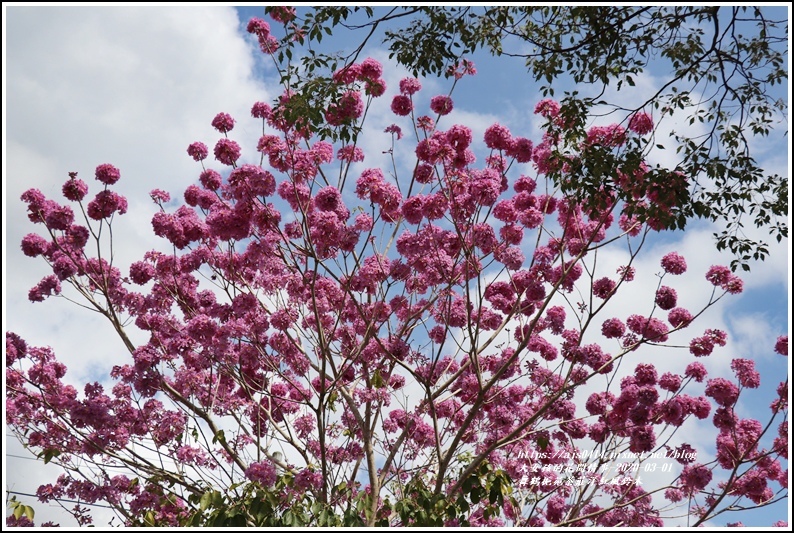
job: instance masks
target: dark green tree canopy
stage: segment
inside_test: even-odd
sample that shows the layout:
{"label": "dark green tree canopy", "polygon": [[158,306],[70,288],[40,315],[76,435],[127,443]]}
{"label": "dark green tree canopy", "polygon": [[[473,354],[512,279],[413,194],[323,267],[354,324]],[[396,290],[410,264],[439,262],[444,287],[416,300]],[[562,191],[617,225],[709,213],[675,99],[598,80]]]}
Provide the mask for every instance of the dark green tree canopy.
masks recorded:
{"label": "dark green tree canopy", "polygon": [[[292,100],[293,111],[312,124],[320,124],[309,111],[335,95],[331,77],[317,74],[354,62],[367,42],[380,37],[390,50],[390,56],[417,76],[447,75],[449,67],[475,51],[485,49],[495,56],[521,58],[532,80],[543,83],[542,93],[551,97],[562,83],[588,87],[591,97],[568,91],[560,101],[572,127],[565,132],[567,143],[575,143],[585,135],[585,123],[596,106],[629,113],[653,107],[658,118],[684,113],[690,125],[699,122],[706,128],[706,134],[695,137],[673,133],[679,160],[675,168],[654,170],[652,179],[664,180],[677,171],[688,177],[689,187],[679,193],[685,202],[668,217],[668,227],[682,228],[693,217],[722,223],[722,229],[715,234],[717,249],[729,249],[735,257],[731,267],[749,269],[749,261],[763,259],[769,253],[765,243],[744,234],[746,223],[765,229],[778,241],[787,236],[788,178],[763,170],[751,150],[752,138],[769,136],[775,123],[787,123],[787,105],[782,88],[788,78],[788,23],[783,8],[707,6],[518,6],[451,6],[396,7],[378,10],[368,7],[317,7],[306,10],[293,27],[304,35],[296,41],[309,46],[293,88],[301,96]],[[575,181],[560,184],[564,192],[592,198],[604,181],[599,176],[619,169],[625,171],[651,146],[633,146],[621,161],[594,159],[583,163]],[[621,88],[634,85],[634,77],[653,68],[667,69],[657,90],[636,110],[602,99],[607,87]],[[331,55],[312,50],[312,44],[344,30],[361,32],[361,45],[351,52]],[[283,42],[295,45],[292,33]]]}

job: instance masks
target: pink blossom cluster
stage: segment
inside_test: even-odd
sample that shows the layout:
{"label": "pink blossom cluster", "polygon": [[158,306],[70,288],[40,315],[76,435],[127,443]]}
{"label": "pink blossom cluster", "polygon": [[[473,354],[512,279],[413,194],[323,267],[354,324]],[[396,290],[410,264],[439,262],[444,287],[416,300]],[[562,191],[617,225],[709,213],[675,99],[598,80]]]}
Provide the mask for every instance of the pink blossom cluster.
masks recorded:
{"label": "pink blossom cluster", "polygon": [[284,24],[288,23],[295,19],[296,15],[295,8],[290,6],[274,6],[270,8],[269,13],[272,19],[277,22]]}
{"label": "pink blossom cluster", "polygon": [[463,76],[468,75],[472,76],[477,74],[477,70],[474,63],[470,60],[466,59],[463,59],[455,65],[450,67],[448,70],[448,74],[452,76],[457,80],[463,78]]}
{"label": "pink blossom cluster", "polygon": [[717,286],[732,294],[737,294],[742,292],[743,288],[743,281],[726,267],[722,266],[712,266],[706,274],[706,278],[712,285]]}
{"label": "pink blossom cluster", "polygon": [[453,104],[452,99],[448,96],[439,95],[431,98],[430,106],[431,110],[439,115],[446,115],[450,113],[453,108]]}
{"label": "pink blossom cluster", "polygon": [[639,112],[630,117],[628,125],[629,130],[642,135],[649,133],[653,130],[653,118],[647,113],[643,112]]}
{"label": "pink blossom cluster", "polygon": [[251,480],[259,483],[264,486],[272,486],[276,481],[277,477],[274,465],[268,461],[263,462],[256,462],[251,464],[245,473],[246,477]]}
{"label": "pink blossom cluster", "polygon": [[616,124],[605,126],[592,126],[587,132],[587,137],[585,142],[590,145],[597,144],[612,148],[622,146],[626,141],[627,137],[625,129],[621,126]]}
{"label": "pink blossom cluster", "polygon": [[212,126],[220,132],[225,134],[232,130],[236,121],[228,114],[226,113],[218,113],[212,121]]}
{"label": "pink blossom cluster", "polygon": [[247,31],[257,37],[262,52],[272,54],[276,52],[279,46],[278,40],[270,33],[270,25],[264,20],[257,18],[252,18],[247,25]]}
{"label": "pink blossom cluster", "polygon": [[343,94],[337,103],[332,103],[329,107],[326,113],[326,119],[330,125],[337,126],[354,121],[362,115],[364,108],[364,104],[358,91],[348,91]]}
{"label": "pink blossom cluster", "polygon": [[337,83],[345,85],[352,85],[358,82],[363,83],[365,94],[374,97],[378,97],[383,95],[387,87],[383,76],[383,68],[380,62],[372,58],[367,58],[360,63],[352,63],[338,70],[333,74],[333,78]]}

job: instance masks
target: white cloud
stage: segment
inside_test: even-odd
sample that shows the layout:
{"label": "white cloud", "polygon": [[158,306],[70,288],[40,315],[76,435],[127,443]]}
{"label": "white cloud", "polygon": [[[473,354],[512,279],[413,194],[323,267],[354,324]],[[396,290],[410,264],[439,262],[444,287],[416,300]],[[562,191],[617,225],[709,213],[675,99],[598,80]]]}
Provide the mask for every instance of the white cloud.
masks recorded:
{"label": "white cloud", "polygon": [[[7,148],[6,159],[7,272],[11,294],[6,300],[15,318],[18,309],[31,309],[25,294],[46,272],[45,266],[20,254],[19,245],[22,235],[40,229],[26,221],[24,204],[18,200],[23,191],[34,186],[51,198],[61,201],[60,189],[70,171],[77,171],[95,193],[99,190],[92,171],[98,164],[112,163],[121,170],[122,178],[116,189],[129,198],[129,213],[117,219],[114,234],[117,261],[124,273],[128,264],[160,239],[154,239],[149,221],[155,209],[147,194],[153,188],[167,189],[177,199],[187,185],[196,181],[200,168],[184,151],[189,143],[199,139],[211,147],[219,136],[208,124],[217,112],[230,112],[238,121],[241,138],[255,142],[256,123],[248,114],[253,101],[270,99],[268,90],[250,74],[254,63],[251,46],[239,36],[236,11],[228,8],[202,8],[180,9],[146,8],[89,9],[81,8],[10,8],[9,19]],[[52,312],[52,302],[32,307],[37,314]],[[86,316],[81,312],[75,319],[79,324]],[[36,338],[41,338],[41,327],[35,327]],[[7,324],[15,329],[15,319]]]}
{"label": "white cloud", "polygon": [[[4,326],[37,346],[51,346],[68,367],[67,380],[76,383],[97,379],[113,365],[128,361],[125,349],[104,319],[57,297],[36,305],[28,302],[27,291],[49,272],[43,262],[22,256],[18,243],[26,233],[42,231],[27,220],[20,194],[29,188],[38,188],[49,198],[62,202],[60,188],[73,170],[90,186],[90,195],[100,190],[92,175],[97,164],[110,163],[120,168],[122,178],[114,189],[128,197],[129,213],[116,219],[114,234],[116,263],[126,275],[129,263],[154,246],[164,246],[153,236],[150,219],[156,208],[147,196],[150,189],[161,188],[178,198],[186,186],[196,181],[201,168],[185,152],[189,143],[199,140],[212,147],[219,136],[209,125],[216,112],[229,112],[239,123],[232,136],[238,134],[246,156],[253,158],[258,126],[249,113],[254,101],[270,101],[272,92],[251,74],[259,52],[240,33],[237,12],[230,7],[193,7],[189,9],[150,7],[87,8],[81,7],[4,7],[6,127],[3,189],[5,201]],[[52,466],[11,457],[6,460],[6,487],[16,492],[34,493],[40,483],[52,481],[58,474]],[[22,499],[37,509],[36,523],[51,519],[69,526],[75,522],[31,498]],[[11,437],[8,443],[14,455],[29,456]]]}

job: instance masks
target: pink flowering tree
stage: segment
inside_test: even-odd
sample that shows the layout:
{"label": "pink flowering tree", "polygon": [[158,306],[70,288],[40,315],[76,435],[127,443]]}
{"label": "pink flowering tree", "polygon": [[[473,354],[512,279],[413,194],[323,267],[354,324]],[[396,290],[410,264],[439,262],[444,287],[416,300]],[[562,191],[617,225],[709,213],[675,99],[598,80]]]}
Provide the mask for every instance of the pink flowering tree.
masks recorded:
{"label": "pink flowering tree", "polygon": [[[787,497],[787,379],[770,389],[768,410],[759,420],[739,416],[736,406],[761,381],[752,359],[733,359],[731,377],[711,377],[702,361],[727,343],[725,331],[697,328],[698,316],[723,298],[742,292],[742,281],[726,267],[714,266],[703,273],[703,305],[689,309],[678,306],[675,277],[687,271],[686,259],[675,252],[659,257],[657,291],[633,296],[635,308],[616,311],[607,304],[632,287],[636,260],[649,236],[676,226],[687,176],[647,166],[641,157],[654,124],[649,114],[635,114],[619,124],[585,130],[575,112],[547,99],[536,105],[545,127],[519,138],[497,122],[478,140],[467,125],[442,123],[453,108],[452,94],[432,96],[427,110],[419,104],[420,80],[406,77],[394,91],[386,87],[381,64],[370,58],[343,66],[333,74],[337,94],[321,107],[322,125],[303,118],[289,88],[274,106],[257,101],[248,119],[220,113],[211,122],[220,134],[212,149],[198,141],[186,148],[198,166],[198,180],[177,199],[157,188],[150,195],[160,209],[152,219],[153,234],[169,242],[170,252],[151,251],[129,266],[116,263],[112,228],[123,223],[128,201],[112,189],[122,172],[108,163],[96,167],[97,192],[72,171],[63,186],[64,204],[32,189],[23,194],[31,221],[42,229],[23,238],[22,252],[51,266],[53,272],[29,291],[31,302],[64,296],[105,316],[129,354],[129,363],[108,368],[104,380],[76,388],[65,380],[67,368],[50,348],[34,346],[10,331],[6,335],[7,425],[42,460],[60,465],[65,473],[38,488],[40,502],[69,500],[110,505],[127,525],[368,525],[658,526],[683,516],[684,523],[698,526],[728,511],[766,505]],[[377,98],[389,98],[396,122],[381,135],[392,165],[370,167],[358,141],[367,112]],[[289,80],[290,70],[278,58],[295,43],[274,38],[267,22],[254,18],[247,27]],[[263,126],[256,154],[242,154],[233,127],[241,120],[256,120]],[[683,431],[710,424],[719,436],[705,448],[679,438]],[[663,346],[679,360],[675,371],[659,371],[643,352]],[[617,271],[603,272],[596,260],[606,247],[622,250],[627,260]],[[30,523],[30,506],[16,504],[10,526]],[[477,71],[466,61],[450,71],[454,83]],[[270,14],[289,30],[293,14],[285,7]],[[78,504],[72,512],[81,525],[92,522],[88,509]],[[770,349],[787,356],[789,340],[784,335]],[[147,342],[132,342],[131,328],[146,333]],[[597,194],[580,195],[584,179]]]}

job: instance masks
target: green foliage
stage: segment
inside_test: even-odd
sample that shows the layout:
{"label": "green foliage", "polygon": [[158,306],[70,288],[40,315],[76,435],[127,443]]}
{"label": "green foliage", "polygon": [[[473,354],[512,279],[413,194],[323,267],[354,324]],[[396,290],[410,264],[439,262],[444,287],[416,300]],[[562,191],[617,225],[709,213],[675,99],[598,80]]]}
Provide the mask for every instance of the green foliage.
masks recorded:
{"label": "green foliage", "polygon": [[[231,486],[225,494],[211,488],[201,494],[194,494],[189,497],[192,510],[182,522],[183,526],[222,527],[314,527],[363,526],[364,522],[361,516],[366,498],[358,497],[355,504],[338,511],[331,505],[322,503],[316,494],[295,490],[293,474],[286,473],[279,476],[273,487],[263,487],[259,483],[253,482]],[[343,497],[349,497],[351,492],[346,483],[342,483],[333,489],[332,495],[337,501]]]}
{"label": "green foliage", "polygon": [[[334,72],[355,61],[357,51],[346,56],[340,52],[334,53],[320,52],[312,47],[312,43],[322,44],[324,36],[332,36],[332,29],[359,11],[370,17],[374,14],[372,8],[346,7],[318,7],[305,15],[299,26],[288,29],[275,56],[282,69],[280,82],[290,96],[281,100],[275,109],[276,114],[289,123],[295,124],[299,128],[304,128],[321,138],[331,141],[355,142],[359,132],[354,126],[332,127],[326,123],[324,113],[332,105],[336,104],[347,88],[334,82],[331,76]],[[301,46],[300,54],[292,52],[296,46]],[[273,7],[266,7],[266,15]]]}
{"label": "green foliage", "polygon": [[54,449],[46,449],[37,454],[38,459],[43,459],[44,464],[48,464],[54,458],[56,458],[62,453],[58,450]]}
{"label": "green foliage", "polygon": [[[481,510],[483,519],[499,516],[505,505],[517,506],[509,476],[501,469],[496,470],[486,460],[462,482],[460,493],[452,496],[428,486],[420,475],[415,476],[404,485],[395,489],[393,498],[388,496],[378,503],[375,519],[371,521],[373,510],[371,495],[345,482],[339,483],[325,496],[317,492],[295,490],[293,474],[289,473],[280,474],[273,487],[264,487],[255,482],[233,485],[225,494],[211,488],[201,494],[193,494],[188,498],[191,510],[181,522],[182,526],[197,527],[362,527],[369,522],[381,527],[402,526],[443,527],[445,523],[454,520],[462,527],[470,526],[469,520],[474,511]],[[158,526],[154,512],[146,512],[140,525]]]}
{"label": "green foliage", "polygon": [[16,496],[11,496],[7,504],[8,508],[12,510],[12,514],[18,521],[23,515],[32,521],[34,519],[35,513],[34,509],[32,507],[22,504],[20,501],[16,500]]}
{"label": "green foliage", "polygon": [[449,495],[436,492],[427,487],[421,478],[415,477],[406,486],[403,492],[403,498],[392,505],[386,500],[385,506],[399,517],[399,524],[383,522],[377,525],[392,525],[426,527],[443,527],[447,521],[456,520],[459,527],[469,527],[471,514],[479,507],[485,520],[501,515],[503,507],[507,504],[517,508],[518,503],[512,496],[512,481],[503,470],[495,470],[488,462],[484,462],[468,476],[461,486],[461,492],[457,495]]}

